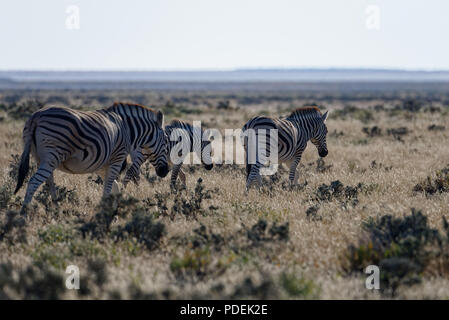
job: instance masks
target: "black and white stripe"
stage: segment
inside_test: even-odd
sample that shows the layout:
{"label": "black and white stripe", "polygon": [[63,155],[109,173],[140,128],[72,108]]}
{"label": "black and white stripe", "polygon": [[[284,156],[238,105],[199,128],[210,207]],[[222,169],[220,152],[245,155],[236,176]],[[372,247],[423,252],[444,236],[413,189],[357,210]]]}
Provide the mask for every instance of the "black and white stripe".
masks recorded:
{"label": "black and white stripe", "polygon": [[[322,115],[319,109],[314,107],[306,107],[302,108],[298,108],[287,117],[282,119],[262,116],[256,117],[248,121],[242,129],[245,152],[245,158],[247,174],[247,179],[246,188],[248,189],[255,179],[261,185],[260,169],[265,164],[257,157],[252,161],[248,160],[249,147],[255,149],[255,146],[250,144],[257,144],[257,140],[259,139],[258,132],[264,132],[269,136],[265,138],[266,144],[265,148],[267,157],[270,156],[270,141],[273,142],[269,135],[271,129],[277,130],[278,137],[277,142],[278,162],[289,164],[289,180],[291,184],[295,184],[298,178],[296,170],[298,164],[309,140],[316,146],[321,157],[325,157],[328,152],[326,142],[327,129],[325,122],[327,118],[328,112]],[[255,139],[249,139],[247,129],[253,129],[255,134]],[[258,131],[263,128],[267,131]]]}
{"label": "black and white stripe", "polygon": [[15,192],[19,190],[29,169],[29,157],[30,151],[36,159],[38,164],[38,170],[29,181],[24,201],[24,208],[31,200],[33,195],[39,186],[45,181],[49,183],[52,195],[55,198],[55,189],[53,181],[53,171],[57,169],[74,174],[98,172],[104,175],[104,196],[110,193],[120,171],[123,162],[129,153],[134,154],[137,149],[146,148],[151,155],[152,162],[159,176],[164,176],[169,172],[168,165],[167,142],[162,128],[163,116],[162,112],[134,104],[116,103],[111,107],[95,111],[81,111],[60,107],[43,108],[34,113],[26,123],[23,131],[24,149],[21,159],[17,186]]}
{"label": "black and white stripe", "polygon": [[[170,182],[171,186],[175,186],[178,176],[184,185],[186,184],[185,175],[181,168],[184,160],[191,152],[195,152],[207,170],[211,170],[213,167],[211,156],[211,142],[202,138],[204,138],[204,131],[199,127],[195,127],[191,124],[185,121],[175,119],[171,121],[171,123],[165,126],[164,130],[168,141],[168,153],[170,157],[169,161],[172,166],[172,170]],[[146,159],[148,157],[146,149],[136,150],[136,151],[143,160],[137,163],[133,159],[131,167],[128,170],[123,181],[126,185],[132,178],[137,184],[140,176],[140,166]]]}

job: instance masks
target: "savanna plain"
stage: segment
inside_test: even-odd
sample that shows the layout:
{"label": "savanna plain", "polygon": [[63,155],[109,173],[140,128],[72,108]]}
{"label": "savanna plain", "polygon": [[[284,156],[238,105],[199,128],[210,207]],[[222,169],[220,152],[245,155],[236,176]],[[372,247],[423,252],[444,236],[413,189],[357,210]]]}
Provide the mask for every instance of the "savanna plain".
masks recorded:
{"label": "savanna plain", "polygon": [[[253,91],[207,90],[6,90],[0,92],[0,299],[357,299],[449,299],[449,180],[449,87],[416,87],[411,89],[347,90],[257,90]],[[170,189],[169,178],[158,178],[150,164],[143,164],[139,186],[131,183],[117,195],[101,201],[103,179],[95,174],[71,175],[55,171],[58,201],[52,201],[47,186],[42,186],[36,193],[26,219],[19,214],[25,189],[14,195],[19,157],[22,152],[22,129],[27,118],[40,107],[53,105],[92,110],[110,106],[115,100],[142,104],[164,111],[166,124],[172,119],[201,120],[203,128],[237,129],[255,115],[285,116],[298,107],[312,105],[331,112],[327,121],[329,155],[321,160],[315,148],[310,142],[299,166],[298,185],[289,186],[287,168],[281,167],[275,175],[265,176],[262,190],[254,188],[245,195],[245,169],[242,164],[218,164],[208,172],[200,165],[185,165],[187,188]],[[377,265],[380,271],[380,290],[368,290],[364,284],[368,275],[364,271],[368,265]],[[66,289],[66,267],[76,265],[80,271],[80,290]]]}

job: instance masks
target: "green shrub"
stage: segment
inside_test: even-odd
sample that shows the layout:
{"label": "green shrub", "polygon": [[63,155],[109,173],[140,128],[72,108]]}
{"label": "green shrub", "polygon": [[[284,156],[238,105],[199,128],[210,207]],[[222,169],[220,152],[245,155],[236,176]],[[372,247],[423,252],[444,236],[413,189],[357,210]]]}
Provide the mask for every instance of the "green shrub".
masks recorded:
{"label": "green shrub", "polygon": [[195,187],[194,192],[183,192],[183,189],[176,191],[175,189],[175,194],[173,206],[172,206],[170,215],[173,219],[175,216],[180,214],[188,218],[196,219],[198,215],[207,215],[207,209],[203,208],[203,201],[207,199],[211,199],[212,190],[205,189],[202,178],[199,178]]}
{"label": "green shrub", "polygon": [[217,250],[220,251],[225,241],[224,237],[219,234],[214,233],[209,230],[201,223],[200,227],[193,230],[194,234],[191,240],[191,244],[193,248],[213,247]]}
{"label": "green shrub", "polygon": [[300,298],[307,299],[317,299],[319,294],[319,290],[313,282],[302,277],[298,277],[298,276],[292,273],[282,273],[280,277],[280,283],[282,288],[284,289],[288,296],[296,299]]}
{"label": "green shrub", "polygon": [[52,207],[56,204],[57,209],[61,203],[64,202],[77,206],[79,205],[79,198],[77,193],[75,189],[68,189],[65,187],[59,187],[55,184],[56,194],[56,199],[52,199],[50,192],[50,188],[48,184],[45,183],[41,190],[34,196],[35,200],[44,206],[47,212],[52,211]]}
{"label": "green shrub", "polygon": [[346,105],[343,109],[335,110],[330,114],[332,118],[337,119],[349,119],[351,118],[356,119],[364,123],[366,123],[370,122],[374,120],[374,117],[372,111],[368,109],[365,109],[359,108],[355,106],[350,105]]}
{"label": "green shrub", "polygon": [[62,270],[66,268],[71,257],[70,253],[68,249],[64,247],[56,247],[43,244],[35,248],[31,254],[34,263],[38,265],[49,266],[58,270]]}
{"label": "green shrub", "polygon": [[5,184],[0,187],[0,209],[5,209],[7,208],[13,194],[13,193],[9,184]]}
{"label": "green shrub", "polygon": [[44,103],[41,102],[37,100],[28,100],[23,103],[19,104],[14,103],[10,105],[7,109],[8,116],[16,120],[26,120],[31,117],[32,114],[36,111],[44,107]]}
{"label": "green shrub", "polygon": [[289,222],[284,223],[286,224],[278,225],[275,223],[268,229],[268,224],[265,220],[261,219],[249,229],[247,229],[247,236],[251,243],[255,245],[259,245],[263,242],[268,241],[278,241],[276,240],[284,241],[288,241],[289,237]]}
{"label": "green shrub", "polygon": [[117,195],[112,195],[113,194],[103,199],[97,209],[98,211],[91,221],[85,222],[82,225],[79,229],[84,237],[88,235],[96,239],[101,240],[111,232],[111,227],[112,223],[116,217],[125,217],[136,210],[136,207],[139,201],[133,197],[123,198],[121,194]]}
{"label": "green shrub", "polygon": [[264,277],[260,283],[257,284],[256,285],[252,279],[248,277],[241,284],[236,286],[233,293],[230,295],[230,299],[254,299],[263,300],[279,298],[280,294],[275,282],[271,277]]}
{"label": "green shrub", "polygon": [[200,248],[193,250],[189,249],[185,251],[183,255],[179,256],[175,256],[172,260],[170,264],[170,270],[174,273],[176,277],[180,278],[189,277],[194,277],[203,278],[217,271],[216,267],[212,265],[213,259],[210,252],[209,248]]}
{"label": "green shrub", "polygon": [[[345,268],[348,273],[361,272],[369,265],[379,265],[382,283],[380,288],[385,292],[395,294],[400,284],[409,285],[419,282],[420,277],[424,271],[428,270],[435,261],[444,261],[443,257],[449,257],[448,251],[449,245],[449,233],[443,236],[437,229],[429,228],[426,216],[420,211],[412,209],[411,215],[400,218],[396,218],[390,215],[385,215],[376,220],[371,219],[364,224],[365,232],[358,245],[349,246],[346,256]],[[440,271],[447,272],[447,264],[440,264],[435,268]],[[443,218],[443,227],[447,231],[449,226]]]}
{"label": "green shrub", "polygon": [[356,187],[350,186],[344,186],[342,182],[338,180],[330,182],[330,185],[323,184],[319,186],[315,194],[316,194],[315,200],[322,201],[332,201],[335,199],[341,202],[346,206],[349,202],[352,206],[356,206],[358,203],[358,197],[359,191],[363,190],[363,184],[359,183]]}
{"label": "green shrub", "polygon": [[166,233],[165,229],[165,225],[159,222],[154,223],[152,215],[145,214],[145,212],[141,210],[134,212],[131,219],[125,226],[118,229],[117,233],[118,239],[124,239],[128,237],[134,237],[139,242],[145,245],[149,250],[153,249],[158,246],[161,239]]}
{"label": "green shrub", "polygon": [[382,129],[377,126],[372,126],[374,127],[365,127],[361,130],[369,137],[377,137],[382,135]]}
{"label": "green shrub", "polygon": [[307,218],[313,221],[321,221],[322,219],[322,218],[319,214],[318,216],[318,211],[320,207],[319,205],[312,205],[314,206],[310,206],[306,211],[306,214]]}
{"label": "green shrub", "polygon": [[39,238],[43,243],[51,245],[57,243],[62,243],[66,242],[67,243],[74,239],[74,236],[71,228],[65,228],[64,226],[60,225],[52,225],[42,230],[38,231],[38,234]]}
{"label": "green shrub", "polygon": [[413,189],[414,192],[424,192],[425,195],[430,196],[438,193],[449,192],[449,164],[446,167],[436,172],[435,177],[428,176],[427,179],[415,185]]}
{"label": "green shrub", "polygon": [[14,211],[8,211],[5,216],[4,221],[0,225],[0,241],[7,241],[11,244],[14,244],[18,242],[23,242],[23,243],[27,241],[26,232],[26,221],[18,212]]}
{"label": "green shrub", "polygon": [[0,299],[35,299],[42,300],[49,299],[53,300],[62,298],[62,295],[66,289],[64,285],[63,278],[60,274],[47,267],[43,267],[29,266],[23,270],[18,271],[9,263],[0,265]]}

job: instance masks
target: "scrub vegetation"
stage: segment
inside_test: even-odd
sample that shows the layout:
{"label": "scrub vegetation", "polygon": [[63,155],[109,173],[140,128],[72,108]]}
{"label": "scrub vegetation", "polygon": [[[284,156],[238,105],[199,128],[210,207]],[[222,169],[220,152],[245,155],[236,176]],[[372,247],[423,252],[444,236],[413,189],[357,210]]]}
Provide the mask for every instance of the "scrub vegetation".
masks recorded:
{"label": "scrub vegetation", "polygon": [[[448,299],[449,294],[449,154],[447,125],[449,118],[449,96],[446,91],[417,90],[411,91],[281,91],[142,91],[48,90],[34,91],[18,90],[0,91],[0,218],[0,299],[107,299],[222,299]],[[298,185],[289,187],[287,168],[281,167],[274,176],[264,176],[264,186],[260,191],[255,188],[245,195],[245,170],[243,165],[217,165],[208,172],[200,165],[185,166],[187,186],[170,189],[169,178],[159,179],[150,165],[143,165],[140,185],[130,184],[118,195],[102,200],[102,178],[96,175],[72,175],[55,172],[58,200],[53,202],[46,186],[38,189],[27,218],[19,215],[25,188],[13,196],[19,158],[22,151],[22,129],[27,118],[36,110],[44,106],[56,105],[88,110],[109,106],[115,101],[128,101],[162,109],[168,122],[172,119],[201,120],[203,128],[238,129],[254,115],[286,115],[294,108],[313,104],[331,113],[327,121],[329,156],[320,160],[314,146],[310,143],[300,163]],[[380,267],[380,290],[366,290],[364,268],[373,264]],[[80,268],[80,290],[69,290],[65,288],[66,268],[71,264]]]}

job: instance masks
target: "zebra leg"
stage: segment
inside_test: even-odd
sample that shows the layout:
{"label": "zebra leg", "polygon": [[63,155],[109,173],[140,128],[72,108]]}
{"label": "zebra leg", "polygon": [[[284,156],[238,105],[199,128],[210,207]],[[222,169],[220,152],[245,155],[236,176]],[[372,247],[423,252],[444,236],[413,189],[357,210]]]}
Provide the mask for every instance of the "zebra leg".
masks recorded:
{"label": "zebra leg", "polygon": [[115,182],[115,190],[113,191],[118,191],[118,186],[116,181],[115,181],[118,176],[120,172],[121,166],[122,168],[123,159],[121,160],[111,164],[106,170],[104,185],[103,197],[107,197],[110,194]]}
{"label": "zebra leg", "polygon": [[186,186],[186,177],[182,169],[180,169],[179,172],[179,177],[183,185]]}
{"label": "zebra leg", "polygon": [[247,193],[249,189],[254,180],[257,179],[259,185],[259,189],[262,185],[262,179],[260,175],[260,169],[261,165],[258,161],[256,164],[252,165],[251,166],[251,170],[248,176],[246,186],[246,191]]}
{"label": "zebra leg", "polygon": [[28,184],[23,204],[21,212],[22,214],[26,214],[26,208],[31,201],[34,194],[39,187],[43,182],[47,181],[52,174],[55,168],[54,168],[47,163],[42,163],[36,172],[31,178]]}
{"label": "zebra leg", "polygon": [[245,156],[244,158],[246,169],[246,178],[248,179],[251,169],[251,164],[248,163],[248,153],[246,147],[247,149],[246,145],[246,141],[245,140],[244,147]]}
{"label": "zebra leg", "polygon": [[125,175],[125,177],[122,181],[123,184],[125,188],[131,179],[137,185],[139,185],[140,179],[140,166],[136,165],[133,164],[127,171]]}
{"label": "zebra leg", "polygon": [[[51,184],[53,180],[53,171],[63,162],[67,159],[68,155],[64,153],[59,152],[55,152],[54,148],[41,148],[40,152],[38,153],[39,165],[37,170],[31,178],[28,184],[23,204],[21,211],[22,214],[26,215],[26,212],[28,205],[31,201],[34,194],[41,184],[46,181],[50,180]],[[53,184],[54,187],[54,181]]]}
{"label": "zebra leg", "polygon": [[52,172],[47,180],[47,185],[49,186],[50,192],[51,197],[53,201],[55,201],[57,200],[56,187],[54,181],[54,176]]}
{"label": "zebra leg", "polygon": [[[52,201],[56,201],[57,199],[56,191],[56,187],[54,181],[54,177],[53,173],[52,173],[47,180],[46,183],[49,186],[51,198],[52,198]],[[40,162],[36,154],[37,162],[37,166],[40,167]]]}
{"label": "zebra leg", "polygon": [[294,177],[293,185],[297,185],[299,176],[299,172],[297,168],[295,171],[295,179]]}
{"label": "zebra leg", "polygon": [[292,186],[297,184],[297,182],[299,175],[297,171],[297,167],[301,159],[302,153],[302,151],[296,155],[294,159],[291,163],[290,167],[289,176],[290,185]]}
{"label": "zebra leg", "polygon": [[131,153],[132,164],[130,168],[127,171],[125,177],[122,182],[123,183],[125,187],[129,182],[132,179],[138,186],[140,179],[140,168],[143,162],[147,160],[148,157],[142,153],[143,152],[139,149]]}
{"label": "zebra leg", "polygon": [[[173,165],[170,182],[170,187],[173,188],[176,186],[176,182],[179,174],[180,174],[182,163],[181,164],[177,164]],[[185,177],[184,173],[181,174],[184,176],[184,180],[183,182],[185,185]],[[182,182],[182,178],[180,176],[180,178]]]}
{"label": "zebra leg", "polygon": [[246,177],[248,180],[249,174],[250,174],[252,165],[250,164],[246,164],[246,175],[247,173]]}
{"label": "zebra leg", "polygon": [[250,179],[250,174],[252,170],[253,167],[256,167],[253,165],[248,163],[248,153],[246,147],[247,144],[246,139],[244,144],[245,156],[246,174],[246,183],[245,194],[247,194],[249,190],[249,188],[251,184],[253,179]]}

